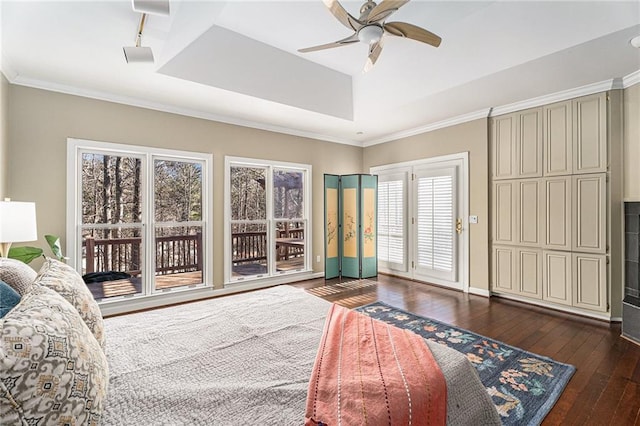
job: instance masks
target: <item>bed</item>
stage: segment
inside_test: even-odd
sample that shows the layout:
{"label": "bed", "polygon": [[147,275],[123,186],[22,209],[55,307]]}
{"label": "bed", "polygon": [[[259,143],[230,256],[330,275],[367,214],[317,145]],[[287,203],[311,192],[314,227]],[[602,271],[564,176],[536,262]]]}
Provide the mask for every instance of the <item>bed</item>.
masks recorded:
{"label": "bed", "polygon": [[[307,389],[326,316],[331,304],[300,289],[288,286],[279,286],[273,288],[112,318],[105,319],[106,351],[110,372],[108,395],[102,425],[138,424],[143,425],[233,425],[256,424],[299,425],[304,423]],[[499,416],[473,368],[463,355],[448,348],[428,342],[433,355],[443,371],[447,386],[447,424],[500,424]]]}

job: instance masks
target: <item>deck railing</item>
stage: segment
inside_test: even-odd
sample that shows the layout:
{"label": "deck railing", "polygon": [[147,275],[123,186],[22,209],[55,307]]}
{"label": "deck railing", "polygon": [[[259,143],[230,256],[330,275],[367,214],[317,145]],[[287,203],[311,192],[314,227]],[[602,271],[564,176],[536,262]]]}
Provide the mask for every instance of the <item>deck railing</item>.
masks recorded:
{"label": "deck railing", "polygon": [[[85,248],[86,258],[85,269],[86,273],[108,271],[119,271],[126,272],[137,277],[141,271],[142,237],[96,239],[89,236],[84,239],[83,244]],[[162,275],[202,270],[202,237],[201,232],[193,235],[185,235],[156,237],[156,275]]]}
{"label": "deck railing", "polygon": [[[232,259],[233,265],[238,265],[250,263],[267,259],[268,248],[267,245],[267,232],[244,232],[231,234]],[[294,228],[285,230],[276,230],[276,244],[277,248],[276,255],[276,261],[287,260],[293,257],[298,257],[304,255],[304,248],[299,245],[287,244],[278,244],[277,239],[291,239],[304,241],[304,228]]]}
{"label": "deck railing", "polygon": [[[119,271],[126,272],[136,277],[141,273],[142,237],[98,239],[88,236],[83,240],[86,256],[85,272]],[[202,234],[190,235],[166,236],[156,238],[156,275],[162,275],[202,270]],[[267,232],[245,232],[231,234],[233,251],[232,260],[234,265],[245,264],[267,259]],[[286,230],[278,230],[276,239],[283,239],[289,241],[277,244],[276,261],[287,260],[293,257],[301,257],[304,253],[304,249],[301,243],[304,239],[304,228],[294,228]],[[291,243],[292,239],[300,243]]]}

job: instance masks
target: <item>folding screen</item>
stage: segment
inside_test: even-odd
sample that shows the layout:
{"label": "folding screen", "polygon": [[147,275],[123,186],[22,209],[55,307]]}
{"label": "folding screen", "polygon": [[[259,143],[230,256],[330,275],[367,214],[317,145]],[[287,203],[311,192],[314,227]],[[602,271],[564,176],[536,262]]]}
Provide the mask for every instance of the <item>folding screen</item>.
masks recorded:
{"label": "folding screen", "polygon": [[339,276],[357,278],[364,278],[377,276],[377,176],[367,175],[349,175],[341,176],[325,174],[325,278],[333,278]]}

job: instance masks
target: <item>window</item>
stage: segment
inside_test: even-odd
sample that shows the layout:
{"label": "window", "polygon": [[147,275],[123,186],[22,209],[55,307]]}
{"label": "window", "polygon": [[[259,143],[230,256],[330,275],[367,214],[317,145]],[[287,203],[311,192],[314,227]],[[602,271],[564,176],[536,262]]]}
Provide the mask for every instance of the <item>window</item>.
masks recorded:
{"label": "window", "polygon": [[312,166],[295,164],[237,158],[226,158],[225,204],[226,208],[225,233],[226,231],[225,245],[229,248],[225,252],[225,282],[235,282],[250,279],[265,278],[309,270],[310,225],[309,178]]}
{"label": "window", "polygon": [[147,296],[171,291],[202,287],[211,282],[210,259],[211,243],[206,231],[212,219],[209,204],[208,180],[211,173],[211,155],[75,140],[69,140],[68,150],[69,162],[68,185],[71,196],[68,207],[68,249],[77,270],[83,274],[88,287],[98,301],[107,301],[139,296]]}
{"label": "window", "polygon": [[439,168],[433,167],[416,170],[415,186],[416,200],[416,239],[417,249],[416,268],[421,274],[455,281],[455,250],[456,238],[455,229],[456,205],[454,197],[456,169],[452,167]]}
{"label": "window", "polygon": [[382,266],[389,269],[403,271],[407,271],[405,231],[406,227],[406,192],[407,172],[399,173],[381,173],[378,178],[378,260]]}

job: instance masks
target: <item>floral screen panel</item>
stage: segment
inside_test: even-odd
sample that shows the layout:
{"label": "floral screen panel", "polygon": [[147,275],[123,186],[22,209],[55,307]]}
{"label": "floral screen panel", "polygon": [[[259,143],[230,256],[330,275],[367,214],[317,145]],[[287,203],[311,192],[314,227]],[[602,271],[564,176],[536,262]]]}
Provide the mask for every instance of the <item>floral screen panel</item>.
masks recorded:
{"label": "floral screen panel", "polygon": [[360,278],[373,277],[377,275],[377,255],[376,251],[377,243],[377,176],[367,175],[360,175],[360,182],[361,193],[360,204],[362,231],[360,238],[362,247],[361,260],[361,269]]}
{"label": "floral screen panel", "polygon": [[369,175],[345,175],[341,176],[324,174],[325,238],[325,279],[339,277],[362,278],[377,276],[377,176]]}
{"label": "floral screen panel", "polygon": [[359,234],[360,214],[359,210],[360,182],[359,175],[347,175],[340,177],[340,212],[339,216],[341,221],[342,235],[341,241],[342,245],[341,256],[341,275],[344,277],[360,278],[360,253]]}
{"label": "floral screen panel", "polygon": [[334,278],[340,276],[340,241],[341,237],[339,223],[339,176],[335,175],[325,175],[325,246],[325,279]]}

